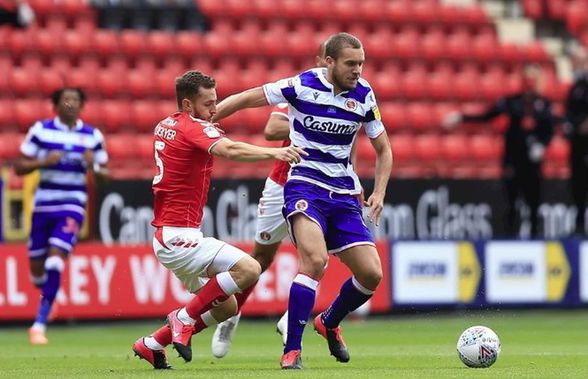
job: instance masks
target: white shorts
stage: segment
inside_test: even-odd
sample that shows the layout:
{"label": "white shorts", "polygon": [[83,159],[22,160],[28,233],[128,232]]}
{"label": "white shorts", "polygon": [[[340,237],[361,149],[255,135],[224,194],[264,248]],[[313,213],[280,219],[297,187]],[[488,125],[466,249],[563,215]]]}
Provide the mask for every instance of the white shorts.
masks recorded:
{"label": "white shorts", "polygon": [[268,245],[280,242],[288,235],[288,230],[287,225],[282,213],[284,202],[283,195],[284,187],[278,184],[271,179],[267,178],[258,206],[258,213],[255,237],[256,242],[263,245]]}
{"label": "white shorts", "polygon": [[204,237],[200,229],[180,227],[163,227],[157,229],[153,239],[153,250],[159,262],[165,267],[173,272],[189,292],[195,293],[207,282],[208,278],[222,272],[228,271],[242,258],[248,255],[240,249],[214,238]]}

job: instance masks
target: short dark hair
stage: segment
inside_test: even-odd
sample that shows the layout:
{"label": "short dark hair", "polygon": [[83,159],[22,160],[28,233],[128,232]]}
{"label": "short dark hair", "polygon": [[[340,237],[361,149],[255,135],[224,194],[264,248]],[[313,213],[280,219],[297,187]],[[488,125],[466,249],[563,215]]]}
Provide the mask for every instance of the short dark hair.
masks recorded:
{"label": "short dark hair", "polygon": [[177,101],[179,109],[182,109],[182,99],[186,98],[191,99],[195,97],[198,93],[201,86],[202,87],[207,89],[216,88],[216,83],[215,79],[199,71],[192,70],[186,72],[181,76],[176,78],[175,84]]}
{"label": "short dark hair", "polygon": [[350,47],[356,49],[362,48],[362,45],[359,39],[352,35],[348,33],[339,33],[332,36],[327,40],[325,47],[325,55],[337,59],[340,55],[342,49],[346,47]]}
{"label": "short dark hair", "polygon": [[57,107],[64,92],[69,91],[73,91],[78,93],[80,100],[81,105],[85,104],[86,99],[86,95],[85,93],[81,88],[77,87],[64,87],[54,91],[51,96],[51,99],[54,106]]}

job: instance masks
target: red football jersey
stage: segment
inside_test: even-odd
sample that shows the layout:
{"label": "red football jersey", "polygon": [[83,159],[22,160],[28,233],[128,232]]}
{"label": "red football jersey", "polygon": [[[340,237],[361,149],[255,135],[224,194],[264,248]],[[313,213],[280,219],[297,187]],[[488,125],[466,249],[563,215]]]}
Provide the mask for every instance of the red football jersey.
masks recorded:
{"label": "red football jersey", "polygon": [[211,147],[223,137],[219,131],[208,122],[194,118],[187,114],[178,112],[160,122],[156,127],[154,133],[155,161],[157,168],[157,173],[153,180],[154,204],[154,219],[151,224],[156,227],[165,226],[188,227],[200,228],[203,212],[207,199],[213,162],[213,157],[209,152]]}
{"label": "red football jersey", "polygon": [[[284,186],[286,182],[290,167],[289,163],[284,161],[276,161],[272,170],[268,177],[278,184]],[[271,113],[279,113],[284,115],[288,119],[288,113],[287,104],[278,104],[273,108]],[[291,141],[288,139],[282,143],[282,148],[290,145]]]}

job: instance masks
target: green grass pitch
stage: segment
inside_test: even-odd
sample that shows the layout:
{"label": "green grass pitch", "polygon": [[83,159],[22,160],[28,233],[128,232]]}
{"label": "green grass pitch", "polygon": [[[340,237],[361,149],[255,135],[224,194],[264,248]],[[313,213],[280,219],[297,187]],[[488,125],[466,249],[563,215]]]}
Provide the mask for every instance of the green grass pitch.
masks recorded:
{"label": "green grass pitch", "polygon": [[[95,324],[57,325],[50,327],[48,334],[51,343],[46,346],[29,346],[26,327],[0,326],[0,377],[7,378],[237,378],[385,378],[433,378],[477,378],[588,379],[588,310],[577,310],[468,312],[375,317],[363,322],[345,321],[344,334],[350,350],[351,360],[348,364],[337,363],[328,353],[326,343],[308,327],[305,334],[303,355],[304,371],[280,371],[281,341],[275,330],[275,321],[243,320],[236,334],[231,352],[223,359],[214,359],[210,352],[211,329],[193,337],[194,360],[184,364],[174,351],[168,348],[168,356],[174,371],[155,371],[145,362],[133,356],[131,346],[135,339],[157,328],[162,323],[145,321]],[[496,331],[502,341],[502,353],[495,365],[487,369],[467,369],[459,360],[455,351],[457,338],[466,327],[477,324],[488,326]]]}

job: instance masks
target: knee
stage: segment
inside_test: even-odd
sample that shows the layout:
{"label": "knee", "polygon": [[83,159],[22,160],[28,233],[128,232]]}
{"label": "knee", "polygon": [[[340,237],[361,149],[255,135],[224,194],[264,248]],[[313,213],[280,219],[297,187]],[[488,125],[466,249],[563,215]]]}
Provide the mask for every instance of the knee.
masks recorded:
{"label": "knee", "polygon": [[312,277],[320,279],[324,272],[326,266],[328,262],[328,256],[315,255],[306,257],[302,260],[300,270],[306,273]]}
{"label": "knee", "polygon": [[381,281],[383,276],[383,273],[381,267],[374,267],[361,273],[355,275],[357,281],[364,287],[370,290],[375,290]]}
{"label": "knee", "polygon": [[258,280],[261,274],[262,270],[259,262],[250,256],[246,256],[246,257],[240,266],[240,271],[243,278],[244,284],[248,284],[248,285],[252,284]]}

